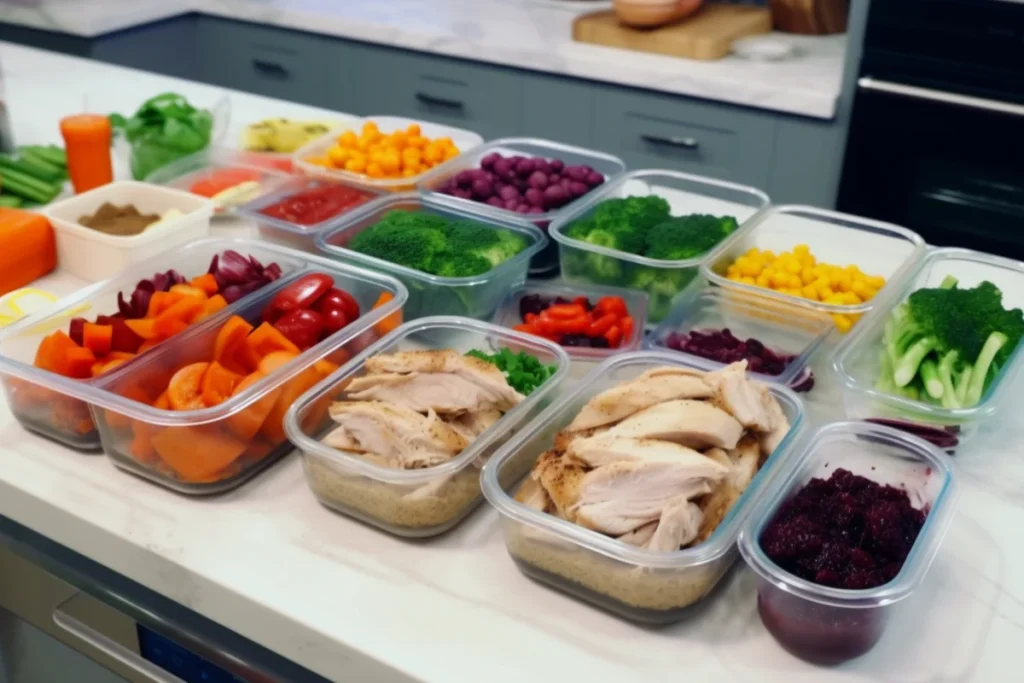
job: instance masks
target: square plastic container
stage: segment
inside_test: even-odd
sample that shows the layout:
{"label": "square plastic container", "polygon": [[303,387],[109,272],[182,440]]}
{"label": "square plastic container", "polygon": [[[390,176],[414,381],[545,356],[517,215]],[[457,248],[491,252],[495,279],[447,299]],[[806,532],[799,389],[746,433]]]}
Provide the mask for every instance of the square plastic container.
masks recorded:
{"label": "square plastic container", "polygon": [[[925,243],[919,235],[905,228],[892,224],[826,210],[802,206],[777,206],[760,215],[735,239],[722,244],[711,253],[702,267],[702,273],[711,283],[733,291],[742,291],[767,297],[830,314],[848,316],[853,323],[890,292],[900,288],[918,267],[926,249]],[[725,276],[726,268],[751,248],[768,249],[777,253],[792,250],[797,244],[806,244],[819,262],[842,266],[857,265],[864,274],[885,277],[886,285],[870,300],[852,305],[828,304],[777,292],[770,289],[732,281]]]}
{"label": "square plastic container", "polygon": [[[407,295],[403,286],[392,277],[310,256],[301,272],[261,289],[233,310],[203,321],[136,362],[117,369],[97,380],[98,396],[91,406],[104,450],[116,466],[172,490],[191,495],[219,494],[242,484],[292,450],[284,430],[284,413],[303,393],[381,336],[377,323],[401,307]],[[261,323],[261,313],[275,295],[299,276],[314,272],[325,273],[334,277],[335,285],[354,296],[363,313],[356,321],[293,358],[222,403],[200,409],[179,411],[159,409],[153,405],[178,370],[189,364],[213,360],[218,332],[231,315],[241,316],[255,327]],[[383,292],[395,298],[381,308],[371,308]]]}
{"label": "square plastic container", "polygon": [[400,130],[404,130],[411,124],[420,124],[422,136],[432,139],[448,136],[462,154],[484,143],[482,137],[476,133],[467,130],[429,122],[394,116],[369,116],[358,120],[349,125],[338,127],[327,134],[308,143],[298,150],[293,157],[296,170],[300,171],[314,177],[328,177],[357,186],[384,192],[403,192],[413,190],[430,170],[407,178],[372,178],[366,175],[338,169],[329,169],[307,162],[306,158],[324,156],[332,146],[339,135],[347,130],[353,130],[358,134],[363,125],[372,121],[384,135]]}
{"label": "square plastic container", "polygon": [[[433,537],[454,527],[481,502],[479,467],[518,429],[547,406],[568,370],[568,357],[562,349],[551,342],[461,317],[430,317],[402,325],[303,396],[288,413],[285,424],[289,437],[303,453],[307,483],[323,505],[402,537]],[[414,470],[400,470],[376,465],[320,443],[319,439],[334,425],[326,413],[330,403],[339,397],[352,379],[362,375],[366,359],[378,354],[418,350],[452,349],[463,353],[475,349],[493,352],[504,347],[527,352],[545,364],[556,366],[556,373],[476,439],[457,457],[436,467]]]}
{"label": "square plastic container", "polygon": [[678,366],[708,371],[716,368],[701,359],[660,352],[644,351],[613,356],[589,374],[576,387],[515,435],[486,465],[481,476],[484,495],[500,514],[508,552],[524,574],[632,621],[656,624],[672,623],[685,618],[686,609],[709,593],[737,558],[735,542],[754,505],[777,474],[788,467],[789,453],[805,419],[801,401],[785,387],[768,385],[792,425],[789,432],[761,468],[742,495],[706,543],[674,552],[659,552],[636,547],[520,504],[507,492],[529,472],[538,457],[551,447],[555,435],[569,424],[586,402],[597,394],[653,368],[663,366]]}
{"label": "square plastic container", "polygon": [[[452,177],[465,170],[480,169],[481,159],[495,152],[503,157],[522,156],[533,158],[538,157],[548,160],[559,159],[569,166],[587,165],[602,175],[606,182],[624,172],[626,167],[621,159],[601,152],[536,138],[504,138],[489,142],[462,154],[458,157],[433,169],[425,175],[418,185],[418,189],[422,192],[452,201],[457,205],[465,202],[494,212],[501,217],[518,218],[521,214],[471,199],[464,199],[441,193],[438,189]],[[557,272],[558,264],[557,244],[551,242],[548,247],[534,258],[531,264],[531,274]],[[530,220],[546,233],[551,222],[561,215],[570,212],[589,194],[559,208],[530,216]]]}
{"label": "square plastic container", "polygon": [[[530,259],[545,246],[547,239],[538,228],[524,220],[502,219],[468,206],[456,208],[447,202],[439,203],[414,193],[404,193],[385,196],[346,215],[332,226],[316,236],[318,250],[331,256],[358,264],[370,269],[392,274],[405,284],[409,291],[409,300],[404,312],[406,321],[433,315],[455,315],[478,319],[489,319],[508,292],[525,281]],[[436,276],[355,252],[345,247],[357,234],[380,221],[387,213],[394,210],[422,211],[452,220],[474,220],[498,229],[504,229],[520,234],[528,240],[529,246],[520,253],[481,275],[457,278]]]}
{"label": "square plastic container", "polygon": [[961,446],[976,433],[979,426],[1001,409],[1005,396],[1019,374],[1023,355],[1019,346],[977,404],[968,408],[950,409],[883,392],[875,388],[879,374],[883,335],[892,310],[917,289],[938,286],[947,275],[956,276],[961,287],[971,288],[988,279],[1003,292],[1003,305],[1007,308],[1024,308],[1024,263],[967,249],[945,248],[930,251],[916,272],[849,335],[834,353],[832,369],[841,389],[846,417],[861,419],[876,418],[896,420],[950,431]]}
{"label": "square plastic container", "polygon": [[642,289],[649,294],[648,321],[656,324],[665,317],[676,299],[691,283],[697,275],[700,266],[711,252],[694,258],[676,261],[657,260],[578,241],[568,236],[567,231],[573,222],[587,217],[606,199],[656,195],[667,199],[673,216],[696,214],[733,215],[739,224],[735,232],[724,240],[723,244],[729,244],[738,239],[747,229],[747,222],[770,204],[768,196],[755,188],[669,170],[640,170],[626,173],[589,194],[572,211],[557,218],[550,227],[551,237],[558,243],[562,276],[566,281]]}
{"label": "square plastic container", "polygon": [[[716,288],[704,288],[696,291],[684,298],[645,340],[645,348],[695,357],[691,354],[670,348],[668,342],[671,334],[686,334],[696,331],[729,329],[739,339],[755,338],[770,350],[795,357],[778,376],[750,371],[751,376],[760,381],[781,384],[800,392],[812,376],[809,365],[811,359],[834,328],[832,320],[826,315],[787,303]],[[726,363],[704,359],[718,367],[724,367]]]}
{"label": "square plastic container", "polygon": [[[238,209],[238,213],[254,221],[261,237],[267,240],[312,253],[317,253],[316,239],[318,234],[335,225],[347,215],[379,197],[381,192],[356,186],[349,182],[341,182],[335,179],[300,177],[293,176],[274,191],[248,203]],[[328,185],[336,185],[348,188],[366,196],[366,200],[361,204],[344,210],[318,223],[310,225],[304,225],[283,220],[264,214],[262,210],[295,195]]]}
{"label": "square plastic container", "polygon": [[[59,262],[62,269],[79,278],[92,282],[107,279],[153,256],[170,253],[178,247],[208,235],[215,204],[210,200],[181,190],[134,181],[118,181],[46,206],[43,210],[55,229]],[[172,209],[183,211],[183,216],[165,221],[135,236],[114,236],[83,226],[78,222],[81,217],[93,214],[103,204],[108,202],[117,205],[133,205],[143,213],[163,214]]]}
{"label": "square plastic container", "polygon": [[[195,242],[139,264],[110,280],[95,284],[59,301],[41,313],[24,318],[0,331],[0,375],[13,416],[27,429],[78,450],[99,450],[101,443],[88,407],[105,393],[98,386],[99,379],[76,380],[35,367],[33,363],[37,348],[44,337],[57,330],[67,331],[71,318],[115,314],[118,310],[118,293],[130,296],[139,280],[151,278],[155,273],[173,269],[189,278],[205,273],[214,255],[230,250],[255,257],[265,266],[276,261],[284,272],[279,281],[289,281],[304,269],[303,254],[253,240],[214,238]],[[224,313],[229,315],[257,295],[259,290],[229,305]],[[174,342],[173,338],[126,363],[126,367]]]}
{"label": "square plastic container", "polygon": [[[791,459],[792,469],[766,492],[741,532],[739,546],[744,559],[758,576],[758,606],[763,624],[782,646],[796,656],[815,663],[836,664],[867,653],[880,639],[896,604],[909,596],[920,585],[943,539],[953,511],[955,476],[947,457],[926,442],[891,428],[863,423],[843,422],[826,425],[811,437],[798,456]],[[813,478],[827,478],[839,467],[879,483],[905,489],[916,508],[930,507],[927,518],[899,574],[886,585],[864,590],[840,589],[819,585],[793,575],[768,558],[760,547],[760,538],[781,505]]]}
{"label": "square plastic container", "polygon": [[[195,183],[215,177],[218,171],[235,169],[258,174],[256,181],[261,185],[255,196],[260,197],[276,190],[291,178],[290,174],[272,170],[266,167],[248,163],[246,153],[222,148],[208,148],[197,153],[180,159],[155,171],[146,178],[145,182],[190,192]],[[215,214],[233,213],[239,206],[250,201],[226,203],[210,198],[216,205]]]}

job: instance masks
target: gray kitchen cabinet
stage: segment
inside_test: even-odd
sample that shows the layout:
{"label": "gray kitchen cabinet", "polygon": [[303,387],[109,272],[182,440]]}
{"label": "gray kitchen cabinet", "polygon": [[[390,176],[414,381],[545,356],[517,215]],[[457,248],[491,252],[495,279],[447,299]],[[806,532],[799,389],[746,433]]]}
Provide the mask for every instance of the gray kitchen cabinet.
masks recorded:
{"label": "gray kitchen cabinet", "polygon": [[780,116],[777,125],[773,166],[770,185],[764,187],[775,204],[798,203],[830,208],[834,206],[839,184],[845,140],[845,130],[832,121],[818,121],[802,118]]}
{"label": "gray kitchen cabinet", "polygon": [[514,134],[548,139],[610,152],[608,145],[594,136],[595,100],[595,90],[590,83],[562,77],[524,73],[524,90],[521,104],[523,115],[522,128]]}
{"label": "gray kitchen cabinet", "polygon": [[197,37],[197,18],[194,14],[184,16],[109,34],[95,41],[88,55],[97,60],[147,71],[188,79],[201,80],[199,73],[200,64]]}

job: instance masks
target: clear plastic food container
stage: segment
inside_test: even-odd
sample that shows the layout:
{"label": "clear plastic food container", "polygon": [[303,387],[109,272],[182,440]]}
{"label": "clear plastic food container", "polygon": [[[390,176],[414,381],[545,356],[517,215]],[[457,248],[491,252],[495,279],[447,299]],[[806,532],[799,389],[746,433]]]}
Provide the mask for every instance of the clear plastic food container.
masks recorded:
{"label": "clear plastic food container", "polygon": [[530,577],[633,621],[662,624],[683,620],[687,608],[709,593],[737,558],[735,543],[740,529],[769,482],[781,471],[788,468],[789,453],[805,419],[801,401],[787,387],[768,385],[791,423],[790,431],[768,459],[707,542],[675,552],[659,552],[636,547],[518,503],[509,492],[529,471],[538,457],[551,446],[555,435],[567,426],[591,397],[654,367],[677,366],[714,371],[715,366],[700,359],[662,352],[644,351],[613,356],[598,367],[579,383],[573,392],[552,405],[505,444],[483,470],[481,484],[487,500],[499,510],[508,551],[521,570]]}
{"label": "clear plastic food container", "polygon": [[327,134],[308,143],[298,150],[293,156],[296,169],[314,177],[326,177],[348,182],[354,185],[379,191],[398,192],[412,191],[430,170],[407,178],[372,178],[368,175],[337,169],[330,169],[310,163],[305,159],[325,155],[340,134],[348,130],[353,130],[358,134],[364,124],[373,121],[384,135],[400,130],[404,130],[412,124],[420,124],[422,136],[432,139],[444,137],[449,137],[462,154],[484,143],[481,136],[471,131],[439,124],[394,116],[368,116],[353,123],[336,128]]}
{"label": "clear plastic food container", "polygon": [[[72,317],[92,319],[99,315],[112,315],[118,312],[118,293],[129,297],[140,280],[151,278],[156,273],[174,269],[188,278],[206,273],[213,256],[229,250],[256,257],[265,267],[275,261],[283,270],[280,281],[288,281],[304,269],[304,254],[246,239],[211,238],[195,242],[136,265],[114,278],[94,285],[62,299],[42,312],[22,319],[0,331],[0,375],[12,414],[27,429],[78,450],[99,450],[101,443],[88,407],[107,393],[98,387],[99,378],[76,380],[34,366],[34,359],[42,338],[58,330],[67,331]],[[259,294],[260,289],[226,307],[224,314],[229,315]],[[124,364],[129,365],[151,354],[159,353],[163,344]]]}
{"label": "clear plastic food container", "polygon": [[835,352],[832,368],[841,390],[847,418],[892,420],[907,424],[912,429],[915,425],[949,431],[951,448],[962,445],[976,433],[979,426],[1001,409],[1004,399],[1019,373],[1024,356],[1018,347],[976,405],[967,408],[951,409],[880,391],[875,387],[879,376],[883,334],[893,308],[906,300],[912,292],[925,287],[937,287],[948,274],[956,277],[961,287],[971,288],[988,279],[1003,292],[1003,305],[1007,308],[1024,308],[1024,264],[1018,261],[964,249],[947,248],[931,250],[915,273],[851,333]]}
{"label": "clear plastic food container", "polygon": [[[318,499],[326,506],[400,536],[423,537],[436,536],[458,525],[481,501],[479,470],[498,447],[549,404],[555,391],[568,371],[568,357],[562,349],[550,342],[466,318],[438,316],[404,324],[353,359],[350,363],[305,394],[290,410],[286,418],[287,435],[303,453],[307,482]],[[503,348],[526,352],[557,369],[549,379],[470,444],[461,454],[446,463],[425,469],[401,470],[376,465],[322,444],[319,440],[333,425],[326,412],[354,377],[362,376],[365,360],[378,354],[420,350],[452,349],[461,352],[477,349],[492,353]]]}
{"label": "clear plastic food container", "polygon": [[[302,177],[294,176],[280,184],[274,192],[262,196],[238,208],[238,214],[245,216],[254,222],[261,237],[267,240],[312,253],[317,252],[316,241],[317,235],[334,226],[348,214],[379,197],[381,192],[356,186],[349,182],[341,182],[335,179]],[[261,213],[265,209],[296,195],[329,185],[337,185],[365,195],[366,199],[361,204],[345,209],[315,224],[304,225],[284,220]]]}
{"label": "clear plastic food container", "polygon": [[[489,142],[462,154],[458,157],[433,169],[424,176],[418,185],[420,191],[453,201],[457,204],[468,203],[492,211],[501,217],[516,218],[523,214],[492,206],[476,200],[459,198],[440,192],[439,188],[450,179],[462,171],[480,169],[481,160],[491,154],[496,153],[504,157],[523,156],[530,158],[542,158],[548,161],[556,159],[563,161],[566,166],[588,165],[603,176],[606,182],[625,171],[625,165],[621,159],[601,152],[536,138],[504,138]],[[531,261],[531,275],[556,272],[558,267],[557,245],[553,241]],[[529,215],[530,220],[546,233],[552,221],[561,215],[571,211],[597,187],[586,195],[557,209]]]}
{"label": "clear plastic food container", "polygon": [[648,321],[656,324],[664,318],[677,298],[697,276],[700,266],[709,254],[678,261],[664,261],[631,254],[584,242],[568,237],[567,231],[571,224],[590,215],[606,199],[656,195],[665,198],[669,203],[672,215],[703,214],[735,217],[739,225],[735,232],[724,240],[723,245],[731,244],[747,231],[747,222],[770,204],[768,196],[759,190],[746,186],[669,170],[642,170],[625,173],[588,195],[570,212],[561,215],[550,226],[551,237],[558,243],[562,276],[566,281],[641,289],[649,294]]}
{"label": "clear plastic food container", "polygon": [[208,148],[197,153],[180,159],[156,170],[146,178],[145,182],[169,187],[192,193],[196,184],[216,178],[219,173],[236,170],[253,175],[253,180],[260,185],[250,193],[227,200],[208,197],[216,203],[215,214],[232,213],[240,206],[274,191],[280,187],[292,177],[288,173],[272,170],[267,167],[248,163],[246,153],[222,148]]}
{"label": "clear plastic food container", "polygon": [[[788,386],[796,391],[807,390],[814,384],[809,362],[835,327],[828,316],[814,311],[758,296],[715,288],[703,288],[687,295],[645,340],[645,348],[693,356],[686,352],[669,347],[669,339],[674,334],[687,334],[697,331],[729,329],[738,339],[754,338],[771,351],[795,357],[778,376],[751,371],[751,375],[758,380]],[[727,363],[706,359],[718,367],[724,367]]]}
{"label": "clear plastic food container", "polygon": [[[168,488],[190,495],[217,494],[239,486],[292,450],[284,430],[284,415],[303,393],[383,335],[378,322],[400,308],[406,299],[406,289],[394,278],[320,258],[306,257],[305,269],[256,292],[234,310],[202,322],[141,359],[98,378],[92,408],[104,450],[116,466]],[[213,407],[179,411],[163,409],[153,406],[176,372],[189,364],[214,360],[218,332],[231,315],[238,315],[258,327],[264,309],[278,292],[303,274],[326,273],[334,278],[335,286],[353,295],[363,313],[358,319]],[[394,298],[380,308],[372,308],[384,292]]]}
{"label": "clear plastic food container", "polygon": [[[812,436],[797,457],[791,459],[792,469],[766,491],[740,533],[739,547],[744,559],[758,576],[758,610],[766,628],[784,648],[802,659],[823,664],[836,664],[869,652],[881,637],[896,605],[911,594],[921,583],[943,539],[953,511],[955,476],[948,459],[928,443],[888,427],[852,422],[827,424]],[[911,502],[919,509],[929,506],[928,516],[899,574],[887,584],[866,590],[840,589],[819,585],[793,575],[768,558],[760,546],[760,537],[780,506],[812,478],[827,478],[839,467],[879,483],[906,490]]]}
{"label": "clear plastic food container", "polygon": [[[215,204],[210,200],[185,191],[134,181],[117,181],[48,205],[43,210],[55,229],[59,264],[64,271],[89,282],[95,282],[115,276],[131,266],[157,255],[172,253],[176,248],[208,235]],[[101,205],[108,202],[117,205],[133,205],[142,213],[163,214],[173,209],[181,211],[184,215],[164,221],[134,236],[109,235],[82,225],[78,222],[81,217],[94,214]]]}
{"label": "clear plastic food container", "polygon": [[[394,275],[409,288],[409,300],[405,310],[405,319],[410,320],[433,315],[456,315],[479,319],[489,318],[508,292],[525,281],[530,259],[545,246],[547,239],[542,232],[530,223],[521,219],[502,219],[467,206],[456,208],[447,202],[436,202],[414,193],[405,193],[385,196],[370,204],[351,212],[317,236],[317,249],[331,256]],[[524,236],[530,245],[520,253],[481,275],[457,278],[436,276],[356,252],[346,247],[355,235],[378,222],[392,210],[421,211],[453,220],[474,220],[495,228],[508,230]]]}
{"label": "clear plastic food container", "polygon": [[[900,288],[918,266],[925,253],[926,244],[918,234],[900,226],[851,215],[805,206],[776,206],[761,214],[735,239],[722,244],[711,253],[702,267],[702,274],[712,283],[727,289],[761,295],[837,316],[845,316],[852,324],[890,292]],[[857,265],[864,274],[884,277],[886,282],[873,299],[852,305],[829,304],[774,291],[770,289],[729,280],[725,275],[727,267],[751,248],[781,252],[792,250],[798,244],[808,245],[812,254],[821,262],[840,266]]]}

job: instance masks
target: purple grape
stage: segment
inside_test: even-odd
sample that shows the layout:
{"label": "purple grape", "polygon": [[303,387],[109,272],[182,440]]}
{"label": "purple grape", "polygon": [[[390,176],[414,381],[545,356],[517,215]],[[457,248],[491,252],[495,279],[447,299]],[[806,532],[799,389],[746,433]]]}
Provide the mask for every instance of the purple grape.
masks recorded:
{"label": "purple grape", "polygon": [[473,170],[462,170],[455,177],[455,182],[458,188],[470,188],[477,177]]}
{"label": "purple grape", "polygon": [[569,192],[572,197],[581,197],[592,189],[586,184],[576,181],[572,181],[569,185]]}
{"label": "purple grape", "polygon": [[544,203],[544,194],[541,189],[530,187],[525,193],[525,197],[528,203],[536,207],[542,207]]}
{"label": "purple grape", "polygon": [[554,159],[549,162],[551,168],[551,172],[555,173],[559,173],[565,168],[565,164],[562,160],[558,159]]}
{"label": "purple grape", "polygon": [[501,199],[505,201],[512,200],[518,201],[522,195],[516,187],[512,185],[505,185],[498,194],[500,195]]}
{"label": "purple grape", "polygon": [[540,171],[535,171],[528,177],[527,181],[530,187],[542,190],[548,186],[549,180],[547,175]]}
{"label": "purple grape", "polygon": [[493,153],[488,154],[481,159],[480,164],[481,168],[489,170],[493,169],[493,168],[498,160],[502,159],[502,156],[496,152],[491,152]]}
{"label": "purple grape", "polygon": [[494,190],[491,181],[483,177],[478,177],[472,184],[472,192],[475,197],[480,200],[485,200],[493,195]]}
{"label": "purple grape", "polygon": [[499,208],[503,208],[504,204],[503,200],[497,196],[492,196],[485,200],[486,204]]}
{"label": "purple grape", "polygon": [[604,183],[605,179],[603,175],[595,171],[591,171],[587,176],[584,182],[591,187],[596,187]]}

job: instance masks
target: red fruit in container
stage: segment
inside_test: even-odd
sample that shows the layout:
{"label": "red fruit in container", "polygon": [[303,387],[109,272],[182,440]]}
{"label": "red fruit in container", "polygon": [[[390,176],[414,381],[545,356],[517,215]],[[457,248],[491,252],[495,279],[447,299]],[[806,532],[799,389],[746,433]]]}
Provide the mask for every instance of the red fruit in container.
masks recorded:
{"label": "red fruit in container", "polygon": [[318,312],[324,317],[328,334],[333,334],[358,318],[360,314],[358,302],[348,293],[337,288],[331,288],[314,304],[313,309]]}
{"label": "red fruit in container", "polygon": [[285,314],[274,323],[274,327],[298,347],[303,350],[311,347],[320,341],[327,327],[324,316],[314,311],[305,309],[298,309]]}
{"label": "red fruit in container", "polygon": [[309,308],[335,284],[333,278],[325,274],[319,273],[314,273],[302,277],[289,285],[277,293],[269,305],[264,309],[262,317],[264,321],[271,322],[292,311]]}

